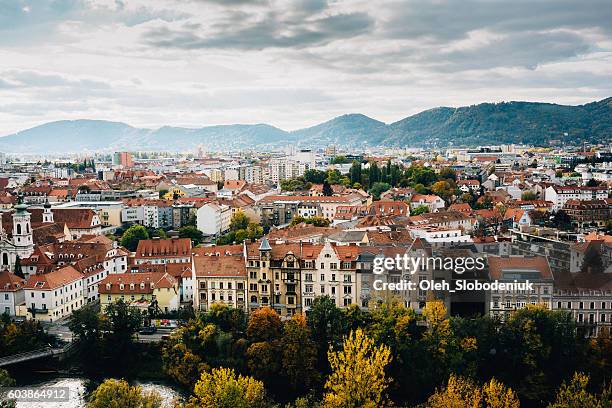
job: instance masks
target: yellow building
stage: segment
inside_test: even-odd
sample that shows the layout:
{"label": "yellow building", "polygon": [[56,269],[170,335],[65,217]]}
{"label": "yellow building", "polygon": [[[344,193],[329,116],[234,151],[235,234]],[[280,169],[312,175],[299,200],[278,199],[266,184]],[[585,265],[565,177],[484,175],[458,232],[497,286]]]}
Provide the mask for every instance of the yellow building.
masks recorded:
{"label": "yellow building", "polygon": [[146,272],[140,273],[110,274],[103,280],[99,284],[98,288],[102,310],[104,310],[108,304],[122,300],[126,303],[145,309],[156,301],[159,311],[166,313],[179,309],[179,292],[178,281],[173,277],[167,273],[161,272]]}

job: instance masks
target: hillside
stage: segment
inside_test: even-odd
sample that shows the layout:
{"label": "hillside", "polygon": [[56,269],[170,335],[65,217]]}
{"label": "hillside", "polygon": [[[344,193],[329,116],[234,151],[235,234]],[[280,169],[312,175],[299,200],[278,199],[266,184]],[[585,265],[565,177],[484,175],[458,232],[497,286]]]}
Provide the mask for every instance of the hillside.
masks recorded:
{"label": "hillside", "polygon": [[379,146],[411,147],[422,146],[471,146],[488,144],[521,143],[547,146],[553,139],[562,144],[574,144],[582,142],[612,143],[612,97],[584,105],[574,106],[528,102],[485,103],[457,108],[441,107],[428,110],[387,125],[361,114],[343,115],[315,126],[290,132],[266,124],[209,126],[195,129],[167,126],[155,130],[133,127],[123,123],[97,120],[81,120],[52,122],[0,138],[0,151],[12,153],[47,153],[124,150],[153,150],[188,151],[201,144],[212,150],[265,149],[294,144],[304,147],[320,147],[331,144],[352,147]]}

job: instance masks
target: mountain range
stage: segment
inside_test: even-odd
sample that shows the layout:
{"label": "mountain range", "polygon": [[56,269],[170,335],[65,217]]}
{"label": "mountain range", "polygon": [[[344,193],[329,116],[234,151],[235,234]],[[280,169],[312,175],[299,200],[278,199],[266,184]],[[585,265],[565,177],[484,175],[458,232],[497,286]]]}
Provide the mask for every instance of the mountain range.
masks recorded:
{"label": "mountain range", "polygon": [[424,111],[390,124],[386,124],[361,114],[347,114],[311,127],[289,132],[267,124],[246,124],[207,126],[199,128],[163,127],[156,129],[136,128],[124,123],[99,120],[65,120],[48,123],[0,138],[0,151],[10,153],[56,153],[129,150],[134,151],[193,151],[196,146],[202,145],[211,150],[223,151],[243,149],[268,149],[292,144],[303,147],[319,147],[331,144],[347,147],[370,147],[379,146],[400,147],[471,146],[510,143],[547,146],[551,143],[563,144],[592,143],[612,143],[612,97],[603,100],[576,106],[529,102],[485,103],[457,108],[441,107]]}

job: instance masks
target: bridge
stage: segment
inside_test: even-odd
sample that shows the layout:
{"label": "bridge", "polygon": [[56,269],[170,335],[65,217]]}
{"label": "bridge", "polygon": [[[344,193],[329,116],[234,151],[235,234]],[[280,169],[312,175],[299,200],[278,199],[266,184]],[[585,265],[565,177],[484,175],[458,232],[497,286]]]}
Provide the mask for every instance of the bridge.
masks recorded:
{"label": "bridge", "polygon": [[60,355],[67,353],[72,349],[73,343],[70,343],[65,346],[60,348],[46,347],[39,349],[22,353],[7,356],[0,358],[0,367],[2,367],[27,361],[33,360]]}

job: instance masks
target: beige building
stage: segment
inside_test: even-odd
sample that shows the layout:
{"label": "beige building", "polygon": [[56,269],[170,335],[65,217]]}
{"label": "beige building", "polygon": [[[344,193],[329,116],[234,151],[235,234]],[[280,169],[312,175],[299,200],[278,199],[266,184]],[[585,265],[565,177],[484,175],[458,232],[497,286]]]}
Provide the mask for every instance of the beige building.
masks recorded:
{"label": "beige building", "polygon": [[242,252],[234,253],[228,251],[222,246],[217,247],[199,248],[194,249],[192,272],[193,274],[194,310],[208,310],[213,304],[218,303],[224,304],[234,308],[246,309],[247,289],[247,274],[244,259]]}

